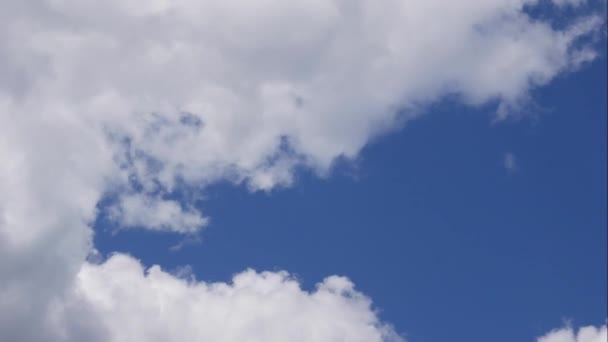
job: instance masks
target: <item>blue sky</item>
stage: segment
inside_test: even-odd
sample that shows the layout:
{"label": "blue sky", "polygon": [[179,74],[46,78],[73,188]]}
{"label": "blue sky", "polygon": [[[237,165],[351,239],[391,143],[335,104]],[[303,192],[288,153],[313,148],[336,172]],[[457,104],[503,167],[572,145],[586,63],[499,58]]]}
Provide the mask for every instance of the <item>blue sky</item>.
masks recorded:
{"label": "blue sky", "polygon": [[[555,82],[533,93],[533,102],[525,107],[522,118],[493,122],[495,105],[472,108],[449,99],[429,108],[426,115],[371,143],[354,162],[339,162],[333,172],[323,179],[301,170],[293,187],[252,193],[246,187],[223,183],[208,188],[198,203],[212,221],[201,235],[200,243],[187,243],[179,250],[170,249],[186,238],[169,234],[153,234],[136,230],[111,234],[111,228],[99,222],[95,244],[102,252],[127,251],[148,265],[158,264],[170,270],[189,264],[197,278],[209,281],[229,281],[232,275],[249,267],[258,270],[290,270],[307,290],[330,273],[351,277],[358,289],[372,298],[381,316],[413,341],[486,341],[528,341],[566,322],[601,325],[606,319],[607,286],[606,211],[606,61],[603,57],[576,72],[560,76]],[[504,165],[505,154],[513,154],[517,167],[510,172]]]}
{"label": "blue sky", "polygon": [[240,1],[204,0],[38,0],[6,2],[0,16],[0,341],[39,342],[163,342],[186,341],[241,342],[432,342],[459,341],[604,342],[608,339],[607,132],[606,0],[256,0]]}

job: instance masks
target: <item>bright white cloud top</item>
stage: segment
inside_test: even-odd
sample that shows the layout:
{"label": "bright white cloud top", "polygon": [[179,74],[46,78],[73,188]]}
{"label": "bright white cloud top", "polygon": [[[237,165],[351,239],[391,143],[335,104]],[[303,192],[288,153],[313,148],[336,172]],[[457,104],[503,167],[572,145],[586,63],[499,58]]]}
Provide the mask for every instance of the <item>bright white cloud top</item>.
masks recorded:
{"label": "bright white cloud top", "polygon": [[92,302],[97,314],[110,329],[105,339],[113,341],[351,341],[355,342],[390,341],[402,341],[389,326],[381,324],[370,307],[371,302],[353,289],[353,285],[345,278],[333,276],[324,280],[312,294],[300,290],[298,283],[282,272],[277,273],[246,271],[235,276],[231,284],[190,283],[163,272],[156,266],[147,271],[147,276],[137,261],[123,255],[117,255],[102,265],[86,265],[79,275],[79,287]]}
{"label": "bright white cloud top", "polygon": [[606,325],[598,328],[591,326],[580,328],[577,333],[571,326],[560,329],[556,329],[537,339],[537,342],[603,342],[608,340],[607,327]]}
{"label": "bright white cloud top", "polygon": [[[107,194],[117,199],[110,209],[117,226],[196,233],[208,220],[189,204],[169,200],[164,196],[178,189],[202,188],[221,179],[244,184],[256,191],[292,184],[296,167],[306,167],[326,175],[336,158],[354,158],[370,139],[419,115],[426,105],[450,94],[473,106],[497,99],[500,118],[510,115],[528,96],[528,91],[596,57],[594,51],[582,43],[602,28],[603,20],[594,16],[578,17],[561,29],[530,17],[524,9],[537,1],[510,0],[418,1],[313,0],[291,1],[260,0],[243,2],[174,0],[130,1],[39,0],[6,2],[0,16],[0,186],[0,339],[10,341],[172,341],[194,336],[213,341],[281,341],[387,341],[399,339],[389,326],[379,321],[368,299],[356,292],[345,278],[329,277],[312,294],[303,291],[283,273],[241,273],[232,284],[187,283],[154,267],[145,277],[139,262],[119,254],[99,265],[85,261],[92,248],[92,223],[98,214],[97,203]],[[556,1],[561,6],[573,6],[582,1]],[[232,326],[229,334],[217,325]]]}

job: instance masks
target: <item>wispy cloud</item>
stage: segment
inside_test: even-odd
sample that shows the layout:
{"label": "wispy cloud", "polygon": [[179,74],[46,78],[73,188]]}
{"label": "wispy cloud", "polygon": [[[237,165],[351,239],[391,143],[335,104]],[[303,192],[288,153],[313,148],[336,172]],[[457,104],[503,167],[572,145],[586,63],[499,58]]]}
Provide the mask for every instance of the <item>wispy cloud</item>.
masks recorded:
{"label": "wispy cloud", "polygon": [[519,169],[519,165],[516,157],[514,153],[509,152],[504,154],[503,161],[503,165],[507,172],[512,173],[516,173]]}

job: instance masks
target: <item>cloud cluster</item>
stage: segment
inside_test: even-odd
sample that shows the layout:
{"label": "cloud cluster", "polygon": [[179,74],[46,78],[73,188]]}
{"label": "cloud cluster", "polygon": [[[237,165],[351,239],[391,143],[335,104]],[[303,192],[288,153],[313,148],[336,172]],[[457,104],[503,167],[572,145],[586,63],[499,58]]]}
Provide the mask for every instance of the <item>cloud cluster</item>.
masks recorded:
{"label": "cloud cluster", "polygon": [[[426,105],[451,94],[472,106],[498,100],[500,117],[507,116],[527,98],[529,90],[594,58],[596,53],[584,42],[603,25],[602,19],[594,15],[574,18],[564,29],[530,17],[526,9],[537,4],[534,0],[386,1],[348,0],[260,0],[243,2],[176,0],[135,1],[131,0],[36,0],[4,2],[0,15],[0,260],[0,339],[14,341],[75,341],[100,339],[104,332],[118,341],[132,338],[107,315],[149,315],[145,299],[128,295],[130,286],[119,279],[129,279],[154,298],[166,283],[173,311],[180,305],[196,316],[206,308],[185,307],[185,298],[217,294],[201,284],[192,287],[155,270],[145,277],[129,258],[117,257],[100,266],[85,262],[91,248],[92,225],[100,211],[98,204],[104,197],[113,199],[109,212],[117,226],[196,233],[208,220],[189,203],[180,203],[170,196],[178,190],[196,191],[221,180],[244,184],[256,191],[292,184],[296,167],[308,167],[323,176],[337,158],[353,158],[374,137],[420,115]],[[369,302],[350,290],[346,296],[335,289],[337,278],[330,278],[311,295],[294,289],[294,283],[281,274],[245,274],[241,278],[276,281],[288,300],[310,306],[309,314],[334,309],[350,328],[377,340],[390,335],[369,307]],[[319,335],[321,340],[343,335],[340,320]],[[269,297],[254,285],[248,300],[261,303]],[[123,301],[124,309],[98,299],[110,293]],[[268,304],[268,318],[288,308]],[[328,304],[316,299],[328,295],[334,302]],[[119,284],[104,283],[104,277],[116,278]],[[229,303],[227,294],[212,300]],[[183,329],[191,329],[192,323],[184,322]],[[309,324],[303,316],[298,324]]]}
{"label": "cloud cluster", "polygon": [[353,283],[342,277],[332,276],[317,285],[316,290],[311,293],[301,290],[298,283],[285,272],[271,272],[257,273],[251,270],[235,275],[230,284],[196,282],[184,280],[163,272],[157,265],[145,271],[139,262],[125,255],[115,255],[101,265],[85,265],[78,275],[78,292],[82,293],[93,306],[107,332],[106,340],[113,341],[265,341],[347,341],[360,342],[402,341],[392,328],[380,322],[371,307],[371,301],[353,289]]}
{"label": "cloud cluster", "polygon": [[608,340],[607,327],[606,325],[597,328],[593,326],[582,327],[577,332],[570,326],[563,328],[554,330],[543,336],[537,339],[537,342],[604,342]]}

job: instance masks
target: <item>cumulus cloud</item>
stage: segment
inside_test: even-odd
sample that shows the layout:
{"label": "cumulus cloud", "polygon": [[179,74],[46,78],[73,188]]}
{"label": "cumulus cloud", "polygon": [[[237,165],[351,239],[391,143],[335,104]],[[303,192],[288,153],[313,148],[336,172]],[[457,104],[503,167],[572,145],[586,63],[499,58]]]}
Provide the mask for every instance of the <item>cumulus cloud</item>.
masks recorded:
{"label": "cumulus cloud", "polygon": [[570,326],[554,330],[543,336],[537,339],[537,342],[604,342],[608,340],[607,330],[607,326],[605,325],[600,327],[588,326],[580,328],[577,332]]}
{"label": "cumulus cloud", "polygon": [[[205,226],[206,218],[189,204],[171,200],[171,194],[184,188],[200,190],[217,181],[230,181],[260,191],[293,184],[295,168],[307,167],[324,176],[337,158],[354,158],[369,140],[422,114],[425,106],[449,94],[472,106],[498,100],[500,118],[510,115],[527,97],[530,89],[540,86],[594,58],[597,53],[584,42],[604,24],[600,16],[576,17],[562,29],[529,16],[525,8],[538,2],[531,0],[465,1],[263,0],[241,2],[176,0],[134,1],[36,0],[5,2],[0,13],[0,281],[0,338],[12,341],[67,340],[105,340],[102,332],[125,339],[100,302],[91,299],[112,291],[136,308],[143,299],[125,295],[128,290],[121,284],[100,284],[95,275],[115,272],[140,283],[143,292],[154,293],[158,278],[144,275],[128,261],[93,266],[85,261],[92,248],[92,224],[99,213],[98,203],[104,198],[117,198],[110,211],[118,226],[193,233]],[[366,303],[354,295],[352,303],[330,307],[348,320],[375,337],[383,329]],[[149,271],[175,283],[176,298],[205,295],[204,285],[186,285],[159,271]],[[314,293],[287,292],[321,311],[324,304],[314,300],[325,292],[323,285]],[[278,287],[292,288],[294,283],[281,274]],[[252,289],[252,302],[268,298]],[[197,316],[205,308],[184,307]],[[267,279],[265,274],[249,274],[251,278]]]}
{"label": "cumulus cloud", "polygon": [[302,291],[297,281],[284,272],[268,272],[258,273],[248,270],[234,276],[231,283],[208,283],[183,280],[163,271],[157,265],[145,271],[138,261],[124,255],[115,255],[101,265],[86,264],[78,274],[77,289],[93,307],[107,333],[107,341],[268,341],[359,341],[364,342],[403,341],[391,327],[380,322],[371,307],[371,301],[353,288],[353,284],[346,278],[335,276],[329,277],[317,285],[313,292]]}

